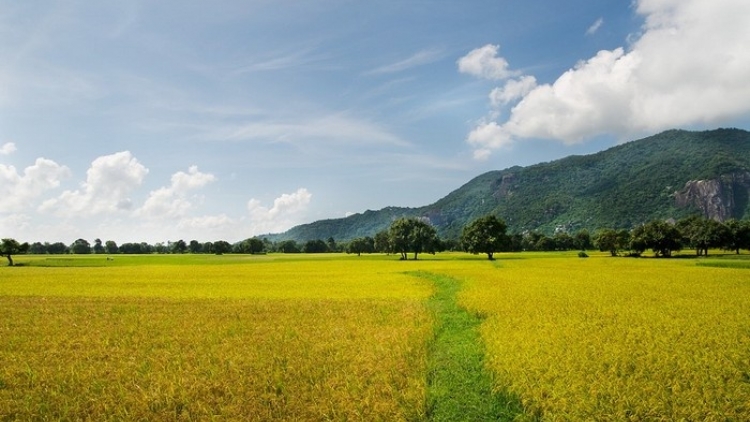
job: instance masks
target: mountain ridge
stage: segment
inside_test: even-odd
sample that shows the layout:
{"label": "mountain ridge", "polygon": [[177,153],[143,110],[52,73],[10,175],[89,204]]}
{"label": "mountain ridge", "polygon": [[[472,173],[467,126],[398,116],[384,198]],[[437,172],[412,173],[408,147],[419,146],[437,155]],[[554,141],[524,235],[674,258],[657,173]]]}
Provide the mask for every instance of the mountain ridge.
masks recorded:
{"label": "mountain ridge", "polygon": [[402,217],[428,218],[443,238],[457,238],[465,224],[483,215],[494,214],[505,220],[511,232],[534,230],[549,234],[557,230],[597,229],[602,227],[629,228],[654,219],[678,219],[691,214],[700,214],[720,220],[750,216],[749,202],[750,192],[750,131],[732,128],[704,131],[670,130],[648,137],[631,141],[588,155],[572,155],[556,160],[523,167],[517,166],[483,173],[429,205],[412,208],[391,206],[375,211],[370,210],[343,218],[321,220],[296,226],[283,233],[265,236],[274,241],[285,240],[302,241],[333,238],[337,241],[347,241],[357,237],[370,236],[387,228],[394,219]]}

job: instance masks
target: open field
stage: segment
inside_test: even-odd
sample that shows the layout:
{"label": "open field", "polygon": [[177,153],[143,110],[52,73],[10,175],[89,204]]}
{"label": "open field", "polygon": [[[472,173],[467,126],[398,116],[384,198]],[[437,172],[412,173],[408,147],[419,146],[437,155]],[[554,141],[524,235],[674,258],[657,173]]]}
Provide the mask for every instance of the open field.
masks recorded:
{"label": "open field", "polygon": [[[479,330],[468,341],[480,342],[484,357],[470,357],[484,369],[494,393],[525,413],[506,418],[553,420],[743,420],[750,411],[750,271],[746,255],[673,260],[612,258],[600,255],[581,260],[573,254],[526,254],[500,254],[494,263],[473,255],[443,254],[402,263],[392,256],[297,255],[241,256],[116,256],[113,262],[102,256],[18,257],[19,267],[0,270],[0,420],[270,420],[449,420],[433,412],[445,397],[458,402],[475,392],[467,385],[436,385],[447,362],[433,358],[441,331],[453,336],[463,330]],[[479,318],[477,327],[457,328],[442,314],[452,300]],[[453,283],[460,287],[455,294],[440,294]],[[434,294],[447,305],[429,305]]]}

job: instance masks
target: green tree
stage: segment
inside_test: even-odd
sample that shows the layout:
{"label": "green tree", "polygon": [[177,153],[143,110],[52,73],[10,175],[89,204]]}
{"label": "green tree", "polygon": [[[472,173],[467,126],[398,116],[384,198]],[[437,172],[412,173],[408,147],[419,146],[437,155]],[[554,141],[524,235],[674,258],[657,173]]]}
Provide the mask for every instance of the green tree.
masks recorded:
{"label": "green tree", "polygon": [[583,251],[591,249],[593,245],[591,237],[589,233],[586,229],[580,229],[574,236],[574,243],[576,248]]}
{"label": "green tree", "polygon": [[71,253],[76,254],[91,254],[91,247],[89,242],[84,239],[78,238],[70,247]]}
{"label": "green tree", "polygon": [[195,254],[200,253],[202,249],[203,246],[199,241],[195,240],[191,240],[188,245],[188,249],[190,253]]}
{"label": "green tree", "polygon": [[179,240],[170,244],[170,249],[172,253],[180,254],[184,254],[188,249],[188,245],[187,244],[184,240],[181,239]]}
{"label": "green tree", "polygon": [[677,227],[682,235],[685,243],[689,246],[695,249],[697,257],[703,255],[708,256],[708,252],[709,248],[719,248],[726,244],[729,236],[729,231],[725,225],[712,219],[708,219],[698,216],[692,216],[681,220],[677,223]]}
{"label": "green tree", "polygon": [[633,229],[632,237],[635,242],[639,242],[647,248],[652,249],[656,256],[669,257],[675,252],[681,250],[682,246],[681,240],[682,236],[680,232],[675,225],[664,221],[655,220]]}
{"label": "green tree", "polygon": [[220,240],[218,241],[213,242],[213,246],[212,251],[217,255],[221,255],[225,253],[227,253],[231,251],[231,244],[226,241]]}
{"label": "green tree", "polygon": [[105,250],[107,254],[116,254],[120,251],[116,242],[112,240],[109,240],[105,242]]}
{"label": "green tree", "polygon": [[300,253],[301,251],[297,243],[293,240],[287,240],[279,243],[276,248],[279,252],[286,253]]}
{"label": "green tree", "polygon": [[103,254],[105,251],[103,244],[101,239],[97,238],[95,241],[93,248],[93,253],[98,254]]}
{"label": "green tree", "polygon": [[263,252],[265,244],[259,239],[254,237],[253,238],[249,238],[241,242],[242,248],[241,246],[242,253],[257,254]]}
{"label": "green tree", "polygon": [[24,254],[29,250],[30,246],[27,242],[20,243],[16,240],[12,238],[3,238],[0,242],[0,257],[6,257],[9,266],[13,266],[14,264],[12,257],[12,255]]}
{"label": "green tree", "polygon": [[435,253],[439,245],[439,240],[435,228],[422,220],[414,218],[400,218],[392,223],[389,229],[389,237],[391,245],[394,251],[399,253],[402,261],[408,259],[407,253],[414,252],[414,260],[418,259],[418,254],[423,252],[430,253]]}
{"label": "green tree", "polygon": [[727,237],[723,246],[725,249],[735,251],[738,255],[741,249],[750,249],[750,221],[733,219],[726,221],[725,225],[727,229]]}
{"label": "green tree", "polygon": [[325,241],[319,239],[314,240],[310,240],[305,243],[302,248],[302,252],[307,253],[324,253],[328,252],[328,246]]}
{"label": "green tree", "polygon": [[493,215],[489,215],[479,218],[464,227],[461,238],[461,242],[466,251],[474,254],[485,253],[489,260],[494,260],[494,253],[509,249],[510,240],[506,234],[507,226],[505,222]]}
{"label": "green tree", "polygon": [[374,239],[370,237],[360,237],[354,239],[348,243],[346,250],[347,253],[356,253],[359,257],[363,253],[372,253],[374,250]]}
{"label": "green tree", "polygon": [[390,253],[391,251],[390,241],[389,234],[387,230],[383,230],[375,234],[374,241],[374,251],[382,253]]}

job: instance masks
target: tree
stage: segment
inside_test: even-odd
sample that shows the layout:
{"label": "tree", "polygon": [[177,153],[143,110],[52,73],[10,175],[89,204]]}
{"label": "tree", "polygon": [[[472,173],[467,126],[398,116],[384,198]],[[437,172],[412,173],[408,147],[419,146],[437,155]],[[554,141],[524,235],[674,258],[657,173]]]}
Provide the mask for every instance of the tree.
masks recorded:
{"label": "tree", "polygon": [[78,238],[70,247],[70,251],[74,254],[91,254],[91,247],[89,242],[84,239]]}
{"label": "tree", "polygon": [[328,246],[325,241],[319,239],[314,240],[310,240],[305,243],[302,248],[302,252],[307,253],[323,253],[328,252]]}
{"label": "tree", "polygon": [[374,241],[374,251],[382,253],[390,253],[391,251],[390,241],[389,234],[387,230],[383,230],[375,234]]}
{"label": "tree", "polygon": [[423,252],[434,253],[439,245],[439,240],[435,228],[423,221],[415,218],[400,218],[392,223],[389,229],[389,236],[391,245],[394,251],[399,253],[402,261],[408,259],[407,255],[410,251],[414,253],[414,260],[418,259],[418,254]]}
{"label": "tree", "polygon": [[638,227],[633,230],[632,237],[634,242],[640,242],[647,248],[651,248],[656,256],[670,257],[673,252],[681,250],[682,245],[681,242],[682,236],[676,226],[664,221],[655,220]]}
{"label": "tree", "polygon": [[187,244],[184,240],[181,239],[177,241],[170,244],[170,248],[172,253],[180,254],[184,254],[188,249],[188,245]]}
{"label": "tree", "polygon": [[202,244],[196,240],[191,240],[188,245],[188,249],[190,253],[195,254],[200,253],[202,249]]}
{"label": "tree", "polygon": [[257,254],[263,252],[265,244],[259,239],[254,237],[255,238],[248,238],[239,243],[238,252],[242,253]]}
{"label": "tree", "polygon": [[356,253],[359,257],[363,253],[372,253],[374,250],[374,239],[370,237],[361,237],[353,239],[347,246],[346,253]]}
{"label": "tree", "polygon": [[14,265],[12,255],[24,254],[29,250],[30,246],[27,242],[20,243],[16,240],[12,238],[3,238],[0,242],[0,257],[7,257],[9,267]]}
{"label": "tree", "polygon": [[105,251],[104,247],[102,243],[101,239],[97,238],[93,247],[93,253],[98,254],[103,254]]}
{"label": "tree", "polygon": [[329,237],[326,242],[327,243],[328,251],[331,252],[337,252],[338,250],[338,248],[335,240],[333,237]]}
{"label": "tree", "polygon": [[604,228],[606,229],[601,229],[596,232],[593,238],[594,245],[601,251],[608,251],[613,256],[617,256],[619,251],[630,246],[623,242],[623,237],[621,232],[611,228]]}
{"label": "tree", "polygon": [[116,254],[120,251],[116,242],[112,240],[109,240],[105,242],[105,249],[107,254]]}
{"label": "tree", "polygon": [[226,241],[221,240],[213,242],[213,252],[217,255],[221,255],[225,253],[227,253],[231,251],[231,245]]}
{"label": "tree", "polygon": [[703,255],[708,256],[708,249],[721,247],[726,244],[730,234],[726,226],[712,219],[708,219],[698,216],[691,216],[679,221],[676,226],[680,231],[686,244],[695,249],[697,257]]}
{"label": "tree", "polygon": [[591,237],[589,233],[586,229],[581,229],[574,235],[574,239],[575,247],[580,250],[584,251],[589,249],[593,246]]}
{"label": "tree", "polygon": [[494,253],[508,249],[509,245],[509,239],[506,234],[507,226],[505,222],[493,215],[488,215],[479,218],[464,227],[461,238],[461,241],[466,251],[474,254],[485,253],[489,260],[494,260]]}
{"label": "tree", "polygon": [[732,250],[739,254],[741,249],[750,249],[750,222],[746,220],[740,220],[733,219],[726,221],[725,225],[727,229],[727,239],[726,237],[724,248],[728,250]]}
{"label": "tree", "polygon": [[285,253],[299,253],[301,252],[299,247],[295,241],[293,240],[288,240],[280,242],[277,246],[277,250],[280,252]]}

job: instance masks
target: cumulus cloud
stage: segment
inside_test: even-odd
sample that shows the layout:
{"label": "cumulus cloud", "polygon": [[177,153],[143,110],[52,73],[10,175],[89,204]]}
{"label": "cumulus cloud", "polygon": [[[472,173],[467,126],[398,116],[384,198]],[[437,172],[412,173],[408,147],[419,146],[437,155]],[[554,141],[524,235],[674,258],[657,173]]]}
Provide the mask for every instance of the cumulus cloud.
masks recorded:
{"label": "cumulus cloud", "polygon": [[16,212],[22,210],[30,205],[46,191],[59,187],[61,181],[70,176],[70,170],[65,166],[59,165],[55,161],[44,158],[37,158],[34,164],[25,168],[20,175],[14,166],[0,164],[0,200],[0,212]]}
{"label": "cumulus cloud", "polygon": [[300,188],[296,192],[289,194],[283,194],[274,200],[273,204],[270,208],[263,206],[259,200],[252,198],[247,205],[250,217],[251,230],[252,234],[260,234],[272,232],[280,232],[302,222],[301,220],[312,198],[312,194],[305,188]]}
{"label": "cumulus cloud", "polygon": [[16,151],[17,149],[15,143],[11,142],[7,142],[0,146],[0,155],[9,155]]}
{"label": "cumulus cloud", "polygon": [[523,76],[518,79],[512,79],[507,81],[504,86],[493,89],[490,94],[490,99],[493,106],[496,107],[507,104],[513,101],[520,99],[526,95],[537,86],[536,78],[532,76]]}
{"label": "cumulus cloud", "polygon": [[[486,158],[486,152],[515,140],[526,138],[545,138],[572,144],[603,134],[625,137],[637,133],[651,133],[669,128],[700,125],[713,125],[746,115],[750,112],[750,85],[746,82],[750,69],[750,28],[745,21],[750,14],[750,2],[743,0],[720,0],[709,2],[701,0],[637,0],[636,11],[645,17],[642,33],[634,39],[628,52],[623,48],[601,51],[591,58],[582,61],[550,83],[537,85],[517,99],[506,120],[492,125],[481,121],[466,139]],[[513,97],[511,90],[503,89],[492,95],[498,105]],[[483,78],[486,72],[476,70],[470,73]]]}
{"label": "cumulus cloud", "polygon": [[489,44],[473,50],[457,61],[459,72],[471,75],[486,79],[497,80],[504,79],[518,75],[518,72],[509,70],[509,64],[505,58],[498,56],[500,46]]}
{"label": "cumulus cloud", "polygon": [[142,207],[136,210],[136,215],[152,218],[172,218],[184,216],[188,210],[193,206],[187,196],[189,192],[203,187],[208,184],[217,180],[213,174],[200,172],[197,167],[194,165],[189,168],[187,173],[180,171],[172,175],[170,186],[160,188],[150,192],[149,196]]}
{"label": "cumulus cloud", "polygon": [[40,208],[41,211],[52,211],[61,216],[87,216],[126,210],[132,208],[132,202],[128,195],[131,191],[140,186],[148,171],[129,151],[125,151],[96,158],[87,172],[87,178],[78,190],[66,190],[57,198],[45,201]]}

